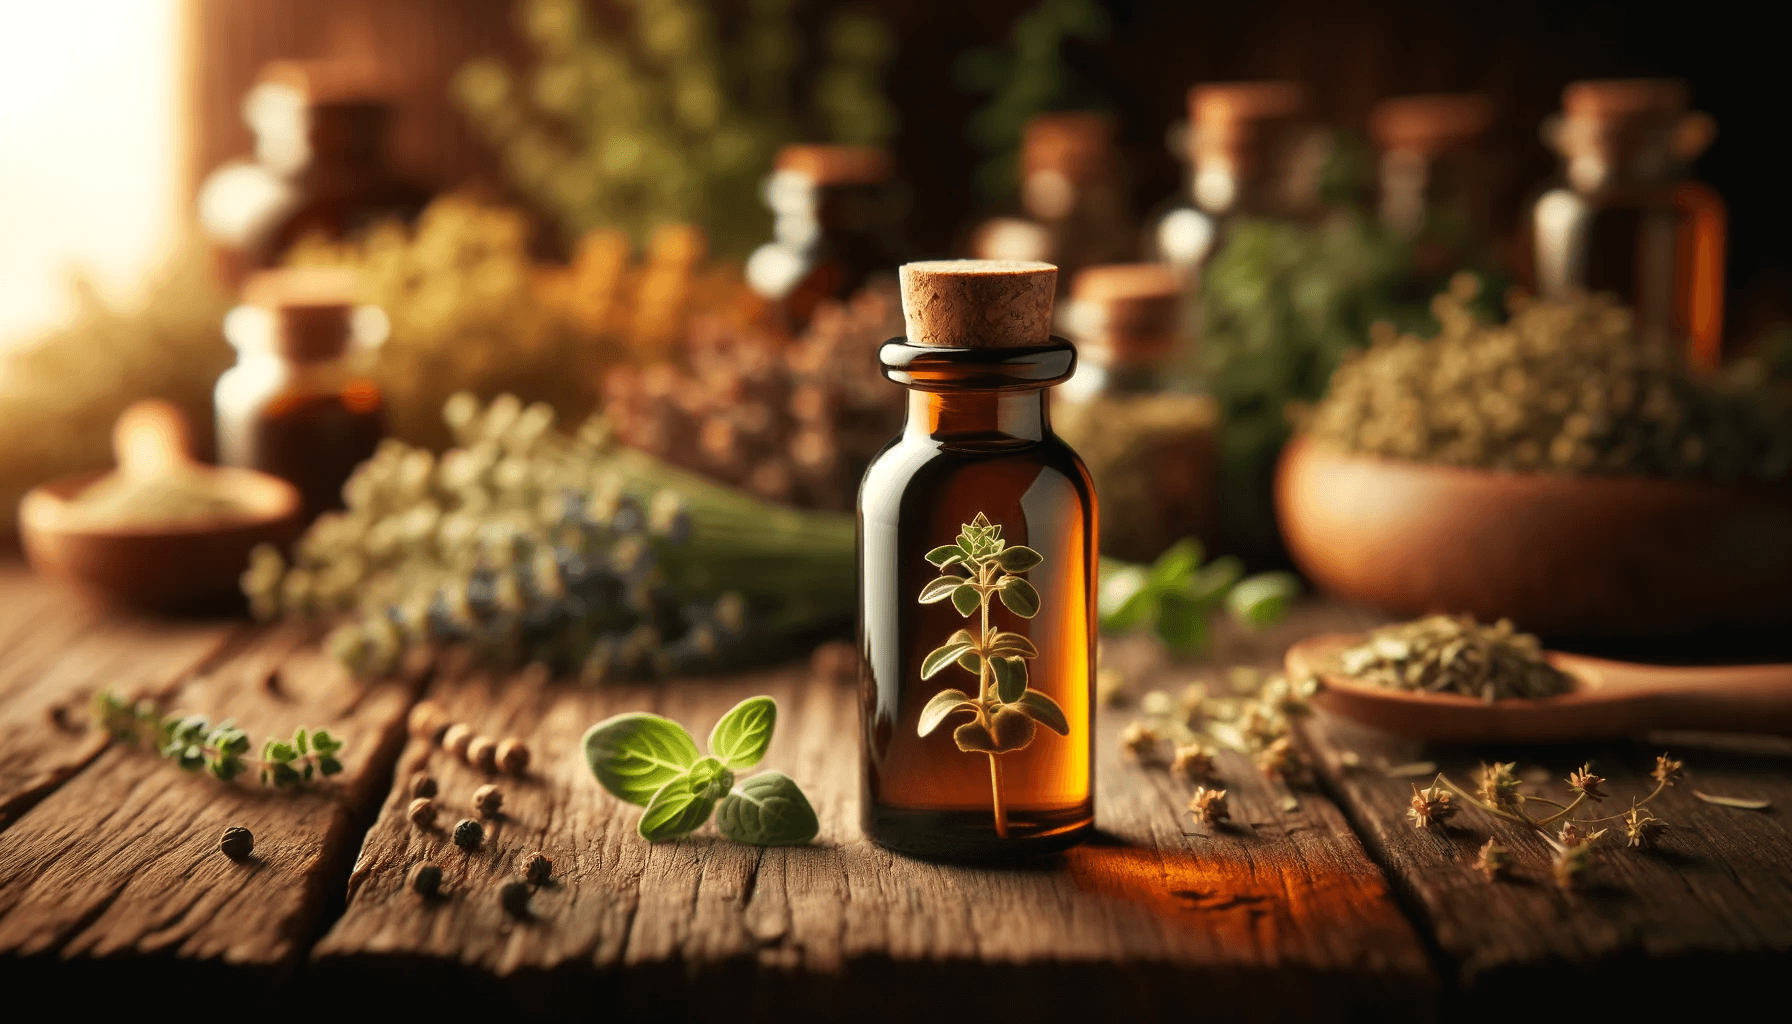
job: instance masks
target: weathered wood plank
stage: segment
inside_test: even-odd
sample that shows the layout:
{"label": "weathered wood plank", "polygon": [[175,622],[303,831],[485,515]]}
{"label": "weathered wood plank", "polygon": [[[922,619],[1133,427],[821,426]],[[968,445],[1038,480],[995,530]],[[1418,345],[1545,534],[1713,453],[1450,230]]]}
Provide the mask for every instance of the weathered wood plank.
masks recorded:
{"label": "weathered wood plank", "polygon": [[[1792,852],[1784,817],[1792,805],[1792,741],[1665,735],[1648,744],[1486,749],[1429,749],[1335,719],[1321,719],[1304,730],[1331,790],[1343,801],[1355,825],[1445,956],[1452,962],[1464,1004],[1488,1014],[1504,1012],[1572,979],[1584,993],[1722,994],[1774,994],[1792,960]],[[1517,761],[1528,793],[1565,801],[1564,777],[1587,759],[1607,779],[1610,798],[1586,816],[1617,814],[1651,791],[1654,755],[1667,749],[1688,764],[1688,778],[1649,805],[1672,826],[1652,852],[1627,849],[1618,827],[1597,843],[1587,887],[1571,894],[1555,887],[1549,873],[1551,848],[1531,830],[1471,810],[1460,813],[1445,833],[1415,830],[1406,817],[1413,779],[1391,778],[1379,767],[1433,759],[1463,787],[1471,788],[1481,761]],[[1519,867],[1513,880],[1489,883],[1470,867],[1480,846],[1490,837],[1515,850]],[[1765,813],[1712,806],[1693,797],[1693,790],[1771,800],[1775,808]],[[1347,767],[1346,750],[1359,763]]]}
{"label": "weathered wood plank", "polygon": [[[1203,837],[1185,835],[1187,785],[1120,763],[1115,715],[1100,739],[1099,841],[1041,864],[994,871],[930,864],[895,856],[866,841],[858,830],[857,711],[853,688],[791,670],[704,682],[588,690],[519,678],[438,678],[430,696],[490,736],[523,736],[534,751],[534,768],[526,781],[505,781],[505,812],[475,856],[456,851],[445,833],[487,777],[413,740],[351,877],[348,909],[313,953],[315,983],[348,985],[404,967],[458,980],[477,977],[536,1008],[605,1005],[640,1013],[771,1016],[797,1009],[890,1019],[949,1004],[968,1012],[1060,1016],[1072,1009],[1111,1016],[1215,1009],[1261,1018],[1289,1014],[1423,1016],[1432,993],[1432,973],[1419,943],[1337,809],[1319,794],[1302,794],[1298,811],[1282,812],[1283,794],[1240,759],[1222,765],[1243,827]],[[650,846],[633,834],[638,811],[603,794],[584,765],[577,741],[588,725],[618,711],[649,709],[677,718],[700,738],[728,706],[758,692],[778,698],[782,721],[764,766],[786,771],[803,784],[822,820],[814,846],[763,850],[728,843],[707,830],[687,840]],[[510,920],[499,907],[497,889],[535,849],[555,859],[557,882],[535,894],[529,921]],[[424,832],[408,824],[404,783],[416,769],[430,770],[441,786],[442,828]],[[404,889],[406,871],[421,859],[445,866],[447,898],[428,904]]]}
{"label": "weathered wood plank", "polygon": [[0,830],[98,755],[105,745],[104,737],[87,732],[88,703],[95,691],[110,688],[130,698],[161,696],[225,648],[236,627],[224,622],[153,622],[132,617],[109,616],[14,566],[0,567],[0,717]]}
{"label": "weathered wood plank", "polygon": [[[256,633],[205,674],[182,684],[168,702],[169,709],[233,718],[256,740],[301,726],[327,727],[348,742],[342,775],[302,793],[261,790],[251,779],[227,785],[202,774],[186,774],[141,748],[115,743],[0,834],[0,967],[34,976],[57,963],[121,968],[95,977],[124,978],[121,961],[233,968],[239,983],[264,983],[293,968],[327,918],[367,812],[382,798],[418,676],[361,689],[345,682],[311,638],[291,629]],[[218,838],[231,825],[247,826],[257,837],[253,857],[236,864],[217,851]],[[122,639],[101,664],[128,664],[133,644]]]}

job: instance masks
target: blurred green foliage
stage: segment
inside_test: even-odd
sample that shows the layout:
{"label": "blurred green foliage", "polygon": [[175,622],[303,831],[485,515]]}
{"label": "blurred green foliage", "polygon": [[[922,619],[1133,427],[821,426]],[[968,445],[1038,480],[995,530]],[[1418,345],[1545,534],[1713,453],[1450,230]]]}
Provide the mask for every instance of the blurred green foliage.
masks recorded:
{"label": "blurred green foliage", "polygon": [[879,80],[894,51],[893,37],[879,18],[851,7],[831,14],[824,29],[820,64],[806,108],[795,103],[796,71],[805,43],[794,16],[795,0],[747,0],[738,16],[725,23],[718,4],[692,0],[616,0],[623,17],[614,26],[578,0],[522,0],[518,7],[522,27],[538,53],[534,68],[519,73],[493,57],[473,60],[453,80],[454,95],[501,154],[506,173],[521,192],[555,218],[569,243],[594,227],[624,227],[639,244],[661,223],[692,223],[707,230],[713,252],[724,258],[741,258],[766,236],[770,219],[758,192],[779,146],[797,139],[880,145],[895,131],[896,114],[879,89]]}
{"label": "blurred green foliage", "polygon": [[1038,114],[1055,110],[1100,108],[1103,101],[1064,58],[1064,43],[1069,40],[1099,41],[1107,37],[1109,26],[1106,12],[1093,0],[1042,0],[1037,7],[1019,19],[1012,33],[1012,49],[974,48],[961,55],[955,67],[956,80],[966,92],[991,94],[989,101],[974,114],[968,126],[968,137],[985,157],[974,172],[973,187],[985,201],[1000,202],[1013,197],[1018,188],[1017,152],[1027,120]]}

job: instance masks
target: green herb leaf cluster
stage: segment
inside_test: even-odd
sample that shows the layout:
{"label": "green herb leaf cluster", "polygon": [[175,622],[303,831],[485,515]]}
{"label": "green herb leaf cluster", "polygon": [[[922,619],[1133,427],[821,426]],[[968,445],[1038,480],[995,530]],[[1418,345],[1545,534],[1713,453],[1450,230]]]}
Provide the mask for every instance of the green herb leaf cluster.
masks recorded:
{"label": "green herb leaf cluster", "polygon": [[1099,595],[1100,624],[1104,632],[1117,633],[1151,629],[1176,654],[1199,654],[1209,646],[1212,617],[1223,609],[1241,624],[1254,627],[1272,624],[1284,616],[1288,602],[1299,593],[1299,580],[1288,572],[1273,572],[1244,576],[1242,563],[1229,555],[1202,566],[1203,549],[1198,541],[1190,537],[1174,545],[1149,566],[1102,559]]}
{"label": "green herb leaf cluster", "polygon": [[1040,611],[1040,597],[1035,587],[1021,575],[1043,563],[1043,557],[1033,549],[1022,545],[1009,546],[1001,537],[1002,527],[980,513],[964,527],[955,542],[930,550],[925,557],[943,573],[924,587],[918,601],[926,605],[948,600],[962,617],[982,613],[978,631],[958,630],[922,660],[921,677],[928,680],[954,666],[979,677],[978,691],[974,696],[956,688],[938,692],[924,708],[917,725],[919,736],[928,736],[953,713],[962,710],[973,712],[973,719],[958,726],[953,734],[960,751],[996,754],[1023,749],[1033,741],[1038,724],[1066,736],[1070,728],[1062,710],[1050,696],[1028,688],[1027,660],[1040,655],[1032,641],[1024,635],[997,629],[989,624],[989,606],[992,596],[1018,617],[1032,618]]}
{"label": "green herb leaf cluster", "polygon": [[614,796],[646,808],[636,829],[645,840],[656,841],[684,836],[703,825],[714,812],[720,834],[732,840],[753,845],[792,845],[810,842],[820,830],[817,816],[799,786],[785,774],[767,771],[737,783],[735,772],[758,765],[769,745],[776,724],[777,706],[772,697],[760,696],[743,701],[724,715],[708,736],[709,755],[701,755],[692,737],[677,722],[649,713],[620,714],[590,727],[582,741],[588,764],[600,784]]}
{"label": "green herb leaf cluster", "polygon": [[144,743],[185,771],[206,771],[222,781],[231,781],[254,767],[259,770],[260,784],[286,788],[308,783],[318,776],[332,776],[344,770],[339,754],[345,744],[327,731],[298,728],[290,740],[268,739],[262,746],[260,756],[252,760],[244,756],[253,748],[248,734],[229,719],[214,723],[202,715],[160,715],[152,701],[129,702],[110,690],[96,693],[92,707],[95,725],[121,740]]}

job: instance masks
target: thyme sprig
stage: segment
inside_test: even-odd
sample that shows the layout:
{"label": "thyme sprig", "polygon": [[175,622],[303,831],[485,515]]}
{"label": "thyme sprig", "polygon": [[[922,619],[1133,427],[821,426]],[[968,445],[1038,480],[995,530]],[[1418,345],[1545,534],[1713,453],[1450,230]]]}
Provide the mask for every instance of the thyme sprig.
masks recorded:
{"label": "thyme sprig", "polygon": [[253,745],[247,733],[229,719],[214,723],[204,715],[161,715],[152,701],[128,701],[110,690],[95,694],[93,705],[94,724],[118,740],[144,744],[185,771],[205,771],[222,781],[231,781],[253,768],[257,770],[261,784],[284,788],[307,784],[319,776],[332,776],[344,770],[339,754],[345,744],[325,730],[299,727],[289,740],[267,738],[257,757],[246,757]]}
{"label": "thyme sprig", "polygon": [[981,615],[977,632],[960,629],[924,658],[919,672],[925,681],[955,665],[979,678],[975,696],[953,687],[940,691],[925,705],[917,723],[918,736],[928,736],[956,711],[971,711],[974,717],[955,728],[953,738],[960,751],[989,756],[995,829],[1000,838],[1008,835],[999,755],[1024,749],[1035,739],[1038,724],[1067,737],[1069,723],[1061,707],[1049,695],[1029,688],[1027,660],[1038,657],[1038,650],[1028,636],[995,628],[989,621],[992,597],[1020,618],[1031,619],[1041,610],[1039,592],[1022,575],[1043,563],[1043,556],[1028,546],[1007,544],[1001,537],[1002,528],[980,511],[952,543],[932,549],[924,557],[942,573],[922,589],[918,599],[923,605],[949,601],[961,616]]}

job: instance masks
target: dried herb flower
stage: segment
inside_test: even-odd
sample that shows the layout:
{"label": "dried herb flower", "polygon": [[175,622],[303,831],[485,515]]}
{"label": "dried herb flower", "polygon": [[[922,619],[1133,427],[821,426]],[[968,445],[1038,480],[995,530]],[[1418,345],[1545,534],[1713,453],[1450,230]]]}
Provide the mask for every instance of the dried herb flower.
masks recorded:
{"label": "dried herb flower", "polygon": [[484,830],[480,823],[471,819],[461,819],[455,826],[452,832],[452,841],[463,850],[470,851],[478,848],[484,840]]}
{"label": "dried herb flower", "polygon": [[407,817],[417,827],[425,829],[432,828],[436,823],[438,812],[438,807],[434,800],[427,797],[416,797],[408,804]]}
{"label": "dried herb flower", "polygon": [[1564,846],[1557,850],[1552,858],[1551,869],[1553,880],[1558,887],[1567,890],[1578,887],[1584,880],[1586,874],[1590,867],[1590,848],[1584,844]]}
{"label": "dried herb flower", "polygon": [[254,838],[249,829],[239,826],[234,826],[226,829],[222,835],[219,844],[220,851],[233,860],[240,861],[245,859],[253,852]]}
{"label": "dried herb flower", "polygon": [[1193,782],[1201,782],[1212,778],[1216,767],[1214,757],[1201,743],[1176,744],[1171,767],[1172,772],[1182,776]]}
{"label": "dried herb flower", "polygon": [[1151,691],[1143,696],[1140,702],[1140,709],[1143,714],[1150,717],[1163,717],[1171,714],[1175,706],[1173,698],[1168,694],[1162,691]]}
{"label": "dried herb flower", "polygon": [[1519,802],[1518,790],[1520,781],[1514,773],[1516,762],[1506,763],[1495,762],[1490,765],[1484,764],[1481,769],[1480,777],[1475,796],[1482,803],[1499,810],[1517,807]]}
{"label": "dried herb flower", "polygon": [[1665,787],[1674,785],[1681,777],[1683,768],[1683,762],[1671,759],[1666,753],[1657,757],[1655,769],[1651,772],[1651,777],[1655,779],[1660,786]]}
{"label": "dried herb flower", "polygon": [[491,784],[479,786],[473,793],[473,804],[483,817],[495,817],[499,814],[503,800],[503,795],[498,786]]}
{"label": "dried herb flower", "polygon": [[1474,867],[1490,882],[1505,875],[1510,869],[1513,863],[1513,855],[1509,850],[1494,840],[1490,839],[1480,848]]}
{"label": "dried herb flower", "polygon": [[411,778],[410,793],[413,798],[430,798],[436,796],[438,792],[438,785],[431,775],[424,771],[416,771]]}
{"label": "dried herb flower", "polygon": [[512,737],[505,739],[498,744],[495,754],[498,766],[505,773],[514,776],[521,776],[526,772],[531,759],[529,748],[519,739]]}
{"label": "dried herb flower", "polygon": [[1142,763],[1154,763],[1160,760],[1162,737],[1156,728],[1146,722],[1132,722],[1122,732],[1120,740],[1123,750]]}
{"label": "dried herb flower", "polygon": [[1226,790],[1198,787],[1188,805],[1188,810],[1198,822],[1211,826],[1230,819]]}
{"label": "dried herb flower", "polygon": [[1590,763],[1586,763],[1578,770],[1570,774],[1567,779],[1568,786],[1594,801],[1601,801],[1608,795],[1598,788],[1607,780],[1590,772]]}
{"label": "dried herb flower", "polygon": [[1307,778],[1307,766],[1300,752],[1293,742],[1292,738],[1284,735],[1270,743],[1254,755],[1254,762],[1267,778],[1288,783],[1297,783]]}
{"label": "dried herb flower", "polygon": [[1415,828],[1424,829],[1434,825],[1441,828],[1456,812],[1450,793],[1436,783],[1422,791],[1414,783],[1412,787],[1413,794],[1408,815]]}
{"label": "dried herb flower", "polygon": [[440,866],[429,863],[420,863],[413,866],[409,873],[406,887],[423,898],[432,898],[439,895],[443,872]]}
{"label": "dried herb flower", "polygon": [[1590,845],[1606,832],[1606,828],[1588,832],[1584,830],[1574,821],[1566,821],[1562,826],[1557,838],[1561,845],[1567,847]]}
{"label": "dried herb flower", "polygon": [[1095,686],[1097,700],[1102,706],[1113,707],[1123,704],[1127,696],[1125,675],[1117,669],[1109,667],[1100,667],[1097,672]]}
{"label": "dried herb flower", "polygon": [[524,878],[533,885],[544,885],[552,878],[553,865],[551,860],[540,852],[533,852],[525,860],[523,866]]}
{"label": "dried herb flower", "polygon": [[1628,846],[1632,848],[1644,848],[1651,847],[1667,827],[1666,823],[1655,816],[1645,808],[1633,806],[1629,813],[1624,817],[1622,825]]}

